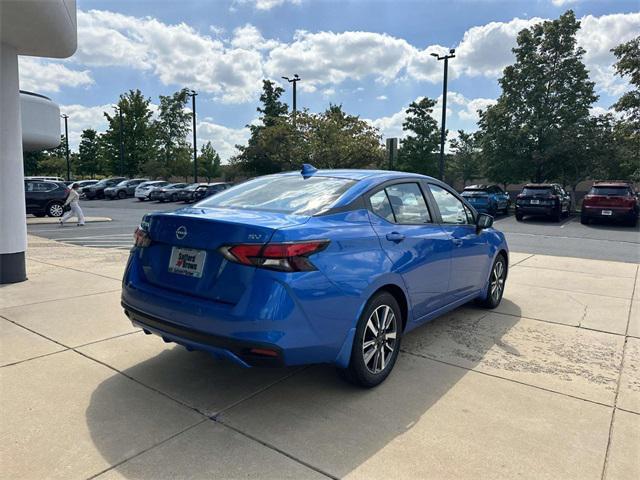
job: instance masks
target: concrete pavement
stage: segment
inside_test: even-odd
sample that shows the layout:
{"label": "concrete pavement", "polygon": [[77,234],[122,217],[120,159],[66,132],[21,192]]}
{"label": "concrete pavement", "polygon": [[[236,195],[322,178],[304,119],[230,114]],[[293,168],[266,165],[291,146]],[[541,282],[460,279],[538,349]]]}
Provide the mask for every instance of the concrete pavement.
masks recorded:
{"label": "concrete pavement", "polygon": [[227,478],[467,478],[634,479],[640,477],[640,291],[638,265],[621,263],[514,253],[503,304],[493,312],[465,306],[407,335],[396,368],[384,384],[373,390],[359,390],[341,381],[330,366],[282,369],[243,369],[215,361],[205,354],[191,353],[134,329],[119,308],[120,281],[127,252],[74,246],[30,236],[28,282],[0,287],[0,470],[4,478],[98,478],[102,479]]}

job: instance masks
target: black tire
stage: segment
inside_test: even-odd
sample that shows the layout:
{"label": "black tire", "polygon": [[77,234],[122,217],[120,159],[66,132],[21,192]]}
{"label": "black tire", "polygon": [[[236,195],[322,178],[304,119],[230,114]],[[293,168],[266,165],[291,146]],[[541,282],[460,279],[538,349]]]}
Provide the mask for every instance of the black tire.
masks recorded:
{"label": "black tire", "polygon": [[177,195],[178,194],[172,194],[171,197],[171,202],[176,202],[178,200]]}
{"label": "black tire", "polygon": [[[492,266],[488,281],[487,292],[484,298],[480,298],[477,303],[484,308],[493,309],[497,307],[500,303],[504,292],[504,288],[506,284],[506,279],[508,267],[506,257],[501,253],[496,258]],[[499,269],[500,264],[503,266]]]}
{"label": "black tire", "polygon": [[117,197],[120,199],[125,199],[127,197],[127,193],[123,190],[122,190],[118,192]]}
{"label": "black tire", "polygon": [[140,198],[139,196],[138,200],[141,202],[144,202],[146,200],[144,198]]}
{"label": "black tire", "polygon": [[51,202],[47,207],[46,212],[47,216],[56,218],[61,217],[64,213],[63,207],[63,203],[61,202]]}
{"label": "black tire", "polygon": [[522,214],[517,212],[516,211],[515,217],[518,222],[519,222],[523,221],[523,217],[524,218]]}
{"label": "black tire", "polygon": [[[360,318],[356,329],[349,367],[339,370],[342,376],[350,382],[356,385],[367,388],[375,387],[384,381],[390,373],[394,366],[400,349],[402,334],[402,316],[400,308],[395,298],[389,293],[385,291],[380,291],[369,300]],[[380,322],[386,318],[387,327],[384,331],[393,338],[380,334],[376,336],[374,332],[380,332]],[[382,320],[379,314],[383,315]],[[368,348],[364,345],[369,344]]]}
{"label": "black tire", "polygon": [[558,211],[554,212],[552,215],[552,220],[557,223],[561,221],[562,217],[563,216],[561,207],[559,207]]}
{"label": "black tire", "polygon": [[580,220],[581,224],[586,225],[588,225],[590,223],[590,219],[586,216],[585,215],[581,215],[581,219]]}
{"label": "black tire", "polygon": [[627,222],[628,226],[636,228],[635,227],[637,226],[638,222],[638,216],[637,214],[633,217]]}
{"label": "black tire", "polygon": [[41,218],[46,216],[46,212],[36,212],[38,213],[33,213],[34,216]]}

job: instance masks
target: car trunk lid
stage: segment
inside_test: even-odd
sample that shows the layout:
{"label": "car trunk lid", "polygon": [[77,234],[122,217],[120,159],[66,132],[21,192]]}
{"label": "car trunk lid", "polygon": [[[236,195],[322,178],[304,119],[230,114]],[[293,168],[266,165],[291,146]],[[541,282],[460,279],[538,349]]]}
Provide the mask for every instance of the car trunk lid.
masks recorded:
{"label": "car trunk lid", "polygon": [[[180,214],[170,213],[159,213],[150,215],[148,229],[152,242],[150,246],[143,249],[141,255],[143,270],[147,281],[153,285],[225,303],[235,304],[249,285],[255,269],[247,266],[228,262],[219,251],[220,246],[238,243],[267,243],[277,229],[305,223],[309,217],[288,215],[270,212],[220,208],[187,208],[180,210]],[[169,270],[174,267],[177,256],[182,254],[189,257],[193,255],[199,258],[190,258],[199,265],[199,272],[192,276]]]}

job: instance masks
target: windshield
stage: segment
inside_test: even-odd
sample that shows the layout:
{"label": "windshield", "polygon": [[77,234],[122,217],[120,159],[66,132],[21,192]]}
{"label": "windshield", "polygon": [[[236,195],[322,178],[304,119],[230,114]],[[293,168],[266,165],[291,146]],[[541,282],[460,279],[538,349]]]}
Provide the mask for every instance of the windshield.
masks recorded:
{"label": "windshield", "polygon": [[591,195],[614,196],[630,196],[631,192],[630,188],[625,186],[595,186],[590,189],[589,194]]}
{"label": "windshield", "polygon": [[312,177],[305,179],[301,176],[269,176],[257,178],[226,190],[197,204],[200,207],[220,207],[271,211],[301,215],[312,215],[331,205],[335,201],[356,182],[351,180],[327,177]]}
{"label": "windshield", "polygon": [[128,180],[124,180],[120,182],[116,185],[119,186],[127,186],[129,181]]}
{"label": "windshield", "polygon": [[553,193],[552,188],[548,187],[526,187],[522,189],[522,194],[527,195],[550,195]]}

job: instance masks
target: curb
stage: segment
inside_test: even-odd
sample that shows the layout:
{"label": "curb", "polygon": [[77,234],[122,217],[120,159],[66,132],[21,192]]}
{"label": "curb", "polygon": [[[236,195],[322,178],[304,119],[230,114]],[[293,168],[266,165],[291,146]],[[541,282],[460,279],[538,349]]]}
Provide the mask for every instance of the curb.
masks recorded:
{"label": "curb", "polygon": [[[27,225],[52,224],[57,224],[60,218],[52,217],[27,217],[26,220]],[[85,217],[85,223],[112,222],[112,219],[108,217]]]}

